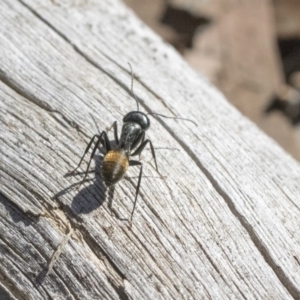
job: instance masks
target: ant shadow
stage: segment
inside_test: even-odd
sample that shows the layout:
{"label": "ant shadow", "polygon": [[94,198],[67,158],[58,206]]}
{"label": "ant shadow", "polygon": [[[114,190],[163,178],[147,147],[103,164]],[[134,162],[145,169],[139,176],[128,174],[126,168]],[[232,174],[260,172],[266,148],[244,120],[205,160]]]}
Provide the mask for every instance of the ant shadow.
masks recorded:
{"label": "ant shadow", "polygon": [[[64,177],[80,176],[80,180],[57,193],[51,198],[57,200],[62,196],[68,193],[74,189],[78,189],[78,193],[76,195],[73,199],[71,206],[65,206],[64,208],[71,214],[71,218],[75,218],[77,221],[82,222],[80,215],[90,213],[98,208],[103,205],[107,198],[111,207],[114,194],[114,186],[108,189],[107,189],[101,176],[102,170],[102,164],[104,156],[100,148],[99,147],[100,153],[94,156],[95,164],[95,169],[88,171],[88,175],[95,174],[93,178],[86,178],[83,183],[82,179],[87,171],[81,171],[73,173],[69,172],[64,175]],[[42,285],[45,279],[49,272],[49,264],[51,260],[49,260],[46,266],[44,266],[37,276],[34,282],[35,285],[38,286]],[[82,187],[82,184],[86,182],[93,182],[86,187]],[[83,163],[83,169],[87,165]]]}
{"label": "ant shadow", "polygon": [[[130,221],[126,218],[121,218],[117,212],[112,206],[114,197],[115,189],[114,185],[108,188],[107,188],[101,175],[102,173],[102,165],[104,157],[103,153],[94,156],[95,164],[95,169],[88,172],[88,174],[93,173],[95,174],[93,179],[85,179],[83,182],[92,181],[92,184],[80,189],[74,198],[71,205],[72,210],[76,215],[87,214],[99,208],[107,199],[109,211],[114,214],[115,218],[121,221]],[[85,171],[69,175],[74,176],[79,175],[84,176]],[[82,182],[82,176],[81,181],[76,185],[80,186]]]}
{"label": "ant shadow", "polygon": [[[85,174],[85,172],[78,172],[74,174],[68,174],[65,176],[75,176],[80,175],[80,180],[78,184],[78,192],[74,198],[72,202],[71,207],[74,213],[78,215],[79,214],[87,214],[93,211],[103,205],[106,200],[107,196],[107,189],[101,177],[102,169],[103,155],[94,155],[95,167],[94,171],[88,171],[89,175],[94,172],[93,178],[86,178],[84,182],[82,181]],[[87,186],[82,187],[81,183],[83,184],[88,181],[92,181],[92,183]]]}
{"label": "ant shadow", "polygon": [[[87,178],[83,181],[86,171],[87,163],[89,159],[89,155],[86,155],[86,157],[83,161],[81,167],[85,171],[80,171],[73,173],[71,171],[65,174],[63,177],[80,176],[80,180],[76,183],[73,184],[54,195],[51,199],[57,199],[70,191],[74,189],[78,189],[78,193],[74,197],[70,208],[74,217],[80,219],[80,215],[84,214],[88,214],[102,206],[105,201],[108,200],[108,207],[111,213],[114,214],[115,218],[121,221],[125,221],[130,222],[129,218],[122,218],[118,213],[113,207],[113,202],[115,190],[115,186],[114,185],[108,188],[107,188],[101,175],[102,173],[102,165],[104,157],[104,151],[102,147],[98,147],[98,153],[94,155],[95,165],[95,170],[89,170]],[[82,185],[87,182],[92,182],[87,187]],[[111,145],[115,146],[115,141],[111,141]],[[95,174],[93,178],[89,178],[91,174]]]}
{"label": "ant shadow", "polygon": [[[53,196],[53,199],[57,199],[62,196],[66,194],[73,189],[77,189],[78,193],[74,197],[70,208],[75,215],[78,216],[83,214],[87,214],[93,211],[102,206],[108,197],[110,203],[111,203],[114,195],[114,186],[108,189],[105,185],[103,180],[101,176],[102,170],[103,154],[101,153],[94,156],[95,164],[95,170],[88,170],[88,176],[84,181],[82,181],[86,171],[79,171],[73,173],[69,172],[64,175],[65,178],[73,176],[78,177],[80,180],[64,189]],[[83,186],[83,184],[88,182],[92,182],[87,186]],[[86,167],[86,162],[84,161],[81,166]],[[93,179],[88,177],[94,174]]]}

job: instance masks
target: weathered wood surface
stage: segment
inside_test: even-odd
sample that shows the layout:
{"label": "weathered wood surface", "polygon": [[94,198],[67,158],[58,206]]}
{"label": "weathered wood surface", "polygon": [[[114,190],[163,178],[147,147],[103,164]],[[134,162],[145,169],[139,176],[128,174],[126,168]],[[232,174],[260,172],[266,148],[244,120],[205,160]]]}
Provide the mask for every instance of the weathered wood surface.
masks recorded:
{"label": "weathered wood surface", "polygon": [[[226,102],[222,95],[208,82],[189,68],[176,53],[143,25],[118,1],[72,1],[62,4],[57,0],[0,1],[0,127],[1,133],[0,162],[0,227],[0,295],[5,299],[280,299],[298,299],[300,287],[300,255],[299,164]],[[131,62],[137,75],[135,89],[143,110],[187,117],[197,121],[198,128],[187,122],[163,119],[153,120],[148,136],[157,148],[157,158],[164,180],[156,172],[148,150],[143,153],[142,158],[145,164],[140,197],[130,230],[126,221],[119,220],[130,216],[138,172],[133,168],[127,173],[131,178],[117,184],[113,198],[113,211],[108,208],[109,197],[97,172],[89,174],[89,179],[78,192],[77,187],[82,175],[64,177],[77,163],[90,137],[95,133],[110,126],[114,120],[122,121],[122,116],[136,107],[129,91],[130,79],[127,62]],[[74,231],[49,274],[45,272],[53,254],[70,231]],[[96,170],[100,169],[96,158]]]}

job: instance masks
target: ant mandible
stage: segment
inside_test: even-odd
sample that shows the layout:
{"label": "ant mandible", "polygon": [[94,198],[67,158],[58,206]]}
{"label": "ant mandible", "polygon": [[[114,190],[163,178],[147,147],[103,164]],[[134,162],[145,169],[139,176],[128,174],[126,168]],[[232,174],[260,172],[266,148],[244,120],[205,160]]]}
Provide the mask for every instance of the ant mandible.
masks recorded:
{"label": "ant mandible", "polygon": [[150,121],[147,115],[156,115],[167,118],[187,120],[197,125],[196,123],[188,119],[174,117],[170,117],[154,113],[145,114],[139,110],[139,104],[136,96],[133,91],[133,74],[131,65],[129,63],[131,74],[131,93],[136,102],[137,110],[127,113],[123,118],[123,124],[120,139],[119,139],[118,134],[117,121],[114,122],[112,126],[114,130],[114,137],[117,145],[113,147],[110,142],[106,131],[102,131],[100,135],[96,134],[92,137],[86,148],[84,153],[80,160],[78,166],[68,174],[74,173],[80,166],[85,156],[91,147],[94,141],[96,140],[84,177],[79,186],[85,181],[90,167],[91,160],[92,160],[99,145],[103,146],[104,150],[104,156],[102,164],[102,176],[107,187],[110,187],[115,184],[123,178],[129,166],[140,166],[140,170],[137,184],[133,209],[131,213],[130,222],[132,222],[133,214],[135,209],[140,187],[143,169],[143,164],[139,161],[130,158],[141,154],[148,143],[150,145],[151,153],[155,163],[156,170],[159,174],[154,148],[150,139],[145,139],[145,132],[150,128]]}

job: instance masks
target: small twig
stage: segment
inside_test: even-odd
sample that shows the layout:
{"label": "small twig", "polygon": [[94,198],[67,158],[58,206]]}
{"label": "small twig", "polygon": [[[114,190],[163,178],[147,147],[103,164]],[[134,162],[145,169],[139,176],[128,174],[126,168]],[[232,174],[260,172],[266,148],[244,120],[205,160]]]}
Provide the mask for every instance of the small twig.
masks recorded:
{"label": "small twig", "polygon": [[55,263],[59,258],[61,254],[67,243],[72,235],[74,231],[69,224],[68,227],[69,231],[68,233],[62,241],[58,246],[54,253],[53,254],[49,262],[48,263],[47,267],[47,271],[45,275],[46,276],[50,273],[53,268],[53,267]]}

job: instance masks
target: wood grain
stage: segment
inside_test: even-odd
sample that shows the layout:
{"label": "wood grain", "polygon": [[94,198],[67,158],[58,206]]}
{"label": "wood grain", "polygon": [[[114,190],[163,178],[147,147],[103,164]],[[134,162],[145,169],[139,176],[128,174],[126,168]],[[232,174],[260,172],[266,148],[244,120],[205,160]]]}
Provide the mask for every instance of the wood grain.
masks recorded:
{"label": "wood grain", "polygon": [[[118,1],[77,1],[61,4],[55,1],[12,1],[0,1],[0,73],[1,187],[0,210],[1,242],[0,291],[18,299],[263,299],[290,299],[299,297],[300,270],[299,259],[299,165],[271,140],[229,105],[221,94],[204,78],[192,71],[174,50],[166,45]],[[130,93],[130,78],[126,62],[131,62],[136,73],[135,90],[144,111],[187,117],[197,121],[198,127],[188,122],[163,119],[153,120],[148,136],[153,141],[163,179],[156,172],[149,151],[143,152],[145,176],[142,181],[141,193],[130,230],[127,220],[132,208],[138,170],[131,168],[128,173],[129,178],[120,182],[113,193],[107,192],[99,175],[101,159],[99,153],[93,165],[96,169],[78,192],[77,187],[83,174],[64,177],[78,162],[90,137],[98,131],[107,128],[117,119],[121,125],[122,115],[136,108]],[[67,234],[69,226],[74,231],[51,272],[46,276],[49,261]],[[113,209],[107,206],[111,200]]]}

